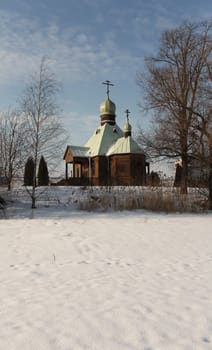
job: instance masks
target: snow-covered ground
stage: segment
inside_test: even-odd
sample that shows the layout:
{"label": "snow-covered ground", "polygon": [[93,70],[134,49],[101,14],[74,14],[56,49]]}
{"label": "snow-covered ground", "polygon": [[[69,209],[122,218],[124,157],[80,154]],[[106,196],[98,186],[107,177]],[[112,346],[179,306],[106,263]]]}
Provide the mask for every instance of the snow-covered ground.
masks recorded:
{"label": "snow-covered ground", "polygon": [[0,223],[0,350],[162,350],[191,350],[212,349],[212,214],[206,214],[154,214],[140,210],[133,212],[88,213],[73,209],[72,205],[59,206],[61,200],[57,199],[58,205],[48,203],[32,212],[30,208],[23,205],[23,201],[19,201],[19,205],[11,202],[9,210],[11,219],[1,217]]}

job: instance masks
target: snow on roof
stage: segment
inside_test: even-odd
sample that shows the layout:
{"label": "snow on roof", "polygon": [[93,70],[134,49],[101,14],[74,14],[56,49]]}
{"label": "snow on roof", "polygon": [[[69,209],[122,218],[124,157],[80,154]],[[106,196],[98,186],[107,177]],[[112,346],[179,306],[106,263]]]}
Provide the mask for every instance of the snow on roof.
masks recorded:
{"label": "snow on roof", "polygon": [[121,137],[123,137],[123,132],[119,127],[117,124],[113,125],[110,125],[107,123],[103,125],[98,127],[94,133],[85,145],[85,147],[89,147],[89,155],[93,156],[102,155],[106,155],[110,147]]}
{"label": "snow on roof", "polygon": [[142,149],[138,146],[138,144],[134,141],[132,137],[128,136],[129,137],[122,137],[117,140],[115,144],[112,145],[109,149],[107,153],[107,155],[118,154],[135,153],[139,153],[139,154],[143,153]]}
{"label": "snow on roof", "polygon": [[71,150],[73,157],[87,157],[88,155],[89,148],[88,147],[78,146],[68,145],[68,148],[71,149]]}
{"label": "snow on roof", "polygon": [[103,125],[98,127],[90,138],[87,142],[84,147],[80,146],[76,146],[70,145],[68,147],[71,151],[73,157],[82,157],[107,155],[108,156],[113,154],[136,153],[143,154],[143,151],[135,141],[132,137],[128,136],[129,137],[124,137],[124,133],[117,124],[113,125],[106,123]]}

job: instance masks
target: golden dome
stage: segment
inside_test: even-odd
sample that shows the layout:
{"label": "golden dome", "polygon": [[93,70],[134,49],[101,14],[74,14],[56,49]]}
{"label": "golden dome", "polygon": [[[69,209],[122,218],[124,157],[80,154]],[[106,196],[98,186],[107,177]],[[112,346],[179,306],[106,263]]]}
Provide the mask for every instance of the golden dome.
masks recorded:
{"label": "golden dome", "polygon": [[101,115],[115,115],[116,107],[114,103],[108,98],[110,97],[108,97],[101,103],[100,107],[100,111]]}
{"label": "golden dome", "polygon": [[124,126],[124,132],[131,132],[132,128],[129,122],[128,117],[127,120]]}

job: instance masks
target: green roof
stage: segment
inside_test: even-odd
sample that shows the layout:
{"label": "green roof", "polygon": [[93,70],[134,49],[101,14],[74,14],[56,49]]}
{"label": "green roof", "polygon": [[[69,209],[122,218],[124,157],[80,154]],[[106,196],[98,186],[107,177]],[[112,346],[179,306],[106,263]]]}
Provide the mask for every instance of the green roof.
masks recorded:
{"label": "green roof", "polygon": [[85,145],[85,147],[89,147],[90,149],[89,154],[90,156],[105,155],[107,154],[108,150],[118,139],[123,137],[123,132],[116,123],[115,125],[110,125],[107,123],[103,125],[98,127],[94,133]]}
{"label": "green roof", "polygon": [[139,146],[133,139],[133,138],[129,136],[127,137],[122,137],[117,140],[115,144],[112,145],[109,149],[107,153],[107,155],[118,154],[137,153],[143,153],[142,149]]}
{"label": "green roof", "polygon": [[124,133],[117,124],[111,125],[107,123],[98,127],[90,138],[87,142],[84,147],[78,146],[71,146],[73,145],[68,146],[71,150],[74,157],[86,157],[105,156],[103,155],[109,156],[115,154],[121,154],[136,153],[143,154],[144,152],[134,140],[131,136],[124,137]]}
{"label": "green roof", "polygon": [[67,146],[64,156],[64,160],[68,150],[70,149],[72,153],[73,157],[86,157],[87,159],[89,152],[89,148],[87,147],[77,146],[69,145]]}

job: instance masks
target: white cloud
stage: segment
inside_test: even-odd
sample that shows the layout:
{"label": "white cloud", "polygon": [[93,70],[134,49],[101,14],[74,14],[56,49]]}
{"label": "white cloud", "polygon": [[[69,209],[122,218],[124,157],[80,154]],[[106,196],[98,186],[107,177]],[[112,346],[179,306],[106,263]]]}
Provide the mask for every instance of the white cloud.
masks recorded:
{"label": "white cloud", "polygon": [[[92,79],[99,76],[109,76],[118,79],[132,75],[141,67],[144,56],[153,54],[159,44],[160,35],[163,30],[175,26],[176,14],[173,6],[166,0],[161,1],[151,0],[147,3],[143,1],[135,1],[131,7],[110,6],[106,14],[110,19],[111,26],[104,25],[105,17],[105,12],[103,12],[98,0],[83,0],[86,5],[94,8],[96,22],[93,27],[87,27],[83,24],[76,26],[66,26],[60,27],[58,18],[50,16],[44,25],[38,17],[25,17],[19,13],[0,10],[0,85],[25,79],[38,67],[41,57],[45,55],[50,59],[53,69],[61,80],[70,81]],[[107,6],[107,0],[102,3]],[[169,12],[172,7],[172,13]]]}
{"label": "white cloud", "polygon": [[122,71],[124,75],[125,69],[135,65],[137,59],[126,50],[124,51],[117,48],[114,42],[113,37],[109,35],[107,39],[99,41],[94,37],[83,31],[78,28],[66,28],[61,31],[56,19],[42,27],[41,23],[31,18],[24,18],[20,15],[4,11],[0,11],[1,22],[0,27],[1,42],[0,51],[0,84],[22,79],[31,72],[35,70],[42,56],[47,56],[51,61],[54,69],[61,79],[66,79],[77,80],[98,75],[99,73],[107,75],[109,71],[115,74]]}
{"label": "white cloud", "polygon": [[[70,131],[68,143],[70,144],[83,145],[86,143],[96,129],[100,123],[100,118],[99,120],[98,115],[90,114],[84,113],[86,114],[80,114],[76,112],[68,112],[70,113],[63,114],[63,115],[65,122],[65,126]],[[74,130],[73,134],[72,130]]]}

